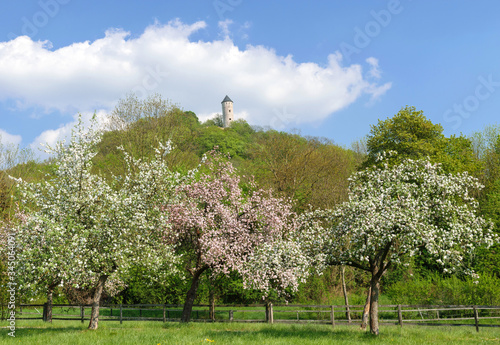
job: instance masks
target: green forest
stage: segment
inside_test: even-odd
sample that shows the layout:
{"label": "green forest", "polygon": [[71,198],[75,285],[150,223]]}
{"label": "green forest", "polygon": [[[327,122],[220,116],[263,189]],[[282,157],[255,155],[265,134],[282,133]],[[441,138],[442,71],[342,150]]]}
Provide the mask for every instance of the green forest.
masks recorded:
{"label": "green forest", "polygon": [[[350,178],[354,173],[382,167],[377,156],[384,152],[395,152],[382,162],[387,167],[395,166],[409,159],[428,159],[433,163],[439,163],[444,174],[466,174],[476,178],[483,187],[470,192],[477,202],[480,216],[492,222],[494,233],[500,234],[500,125],[493,124],[472,135],[445,136],[441,125],[430,121],[420,109],[406,105],[396,114],[384,114],[388,118],[371,124],[371,131],[348,147],[337,146],[333,138],[319,138],[254,126],[241,119],[234,121],[229,128],[221,128],[221,115],[201,123],[194,112],[182,110],[157,94],[143,100],[130,96],[121,100],[111,114],[92,162],[92,174],[110,181],[118,176],[125,176],[131,160],[148,162],[154,159],[159,143],[171,142],[172,149],[165,157],[168,168],[180,176],[186,175],[200,164],[203,156],[214,149],[229,160],[244,192],[250,186],[272,191],[273,196],[291,201],[292,211],[299,215],[318,210],[333,209],[348,199]],[[422,250],[403,264],[391,266],[382,277],[380,302],[414,304],[467,304],[500,305],[500,246],[499,242],[488,248],[483,246],[463,259],[467,267],[478,273],[478,278],[462,273],[450,273],[435,262],[433,257]],[[364,304],[370,283],[370,273],[348,266],[330,264],[321,272],[315,272],[294,291],[290,290],[284,295],[271,292],[266,298],[273,301],[300,303],[344,304],[343,279],[350,304]],[[178,274],[165,276],[147,271],[147,267],[138,265],[129,269],[126,277],[111,291],[103,291],[103,300],[112,303],[155,303],[184,304],[190,286],[187,270],[179,269]],[[59,157],[38,162],[30,151],[11,146],[0,147],[0,216],[5,225],[16,221],[17,207],[27,207],[11,176],[32,183],[52,180]],[[201,274],[194,303],[253,303],[262,301],[262,292],[257,289],[245,289],[243,279],[235,272],[214,276],[208,269]],[[58,284],[53,291],[53,303],[90,303],[95,288]],[[7,261],[4,252],[0,266],[0,304],[7,304]],[[20,296],[23,303],[38,302],[45,303],[48,295],[28,289]]]}

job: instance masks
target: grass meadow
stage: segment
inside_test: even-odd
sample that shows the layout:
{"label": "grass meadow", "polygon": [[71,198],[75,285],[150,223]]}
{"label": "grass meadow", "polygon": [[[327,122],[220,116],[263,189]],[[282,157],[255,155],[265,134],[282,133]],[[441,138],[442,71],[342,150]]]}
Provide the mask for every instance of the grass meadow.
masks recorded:
{"label": "grass meadow", "polygon": [[83,324],[78,321],[67,321],[55,320],[51,325],[37,320],[19,320],[17,324],[15,338],[9,337],[5,321],[0,329],[0,344],[53,344],[62,345],[83,344],[87,345],[98,344],[152,345],[199,344],[225,344],[229,345],[246,344],[290,345],[346,344],[500,344],[500,328],[481,328],[478,334],[473,327],[442,327],[408,326],[403,327],[388,325],[381,325],[380,336],[375,337],[368,333],[360,331],[358,326],[337,326],[333,329],[328,325],[288,324],[275,324],[253,323],[249,324],[235,323],[197,323],[183,324],[172,322],[167,323],[147,321],[128,321],[121,324],[115,321],[104,321],[99,323],[99,328],[96,332],[87,330],[88,321]]}

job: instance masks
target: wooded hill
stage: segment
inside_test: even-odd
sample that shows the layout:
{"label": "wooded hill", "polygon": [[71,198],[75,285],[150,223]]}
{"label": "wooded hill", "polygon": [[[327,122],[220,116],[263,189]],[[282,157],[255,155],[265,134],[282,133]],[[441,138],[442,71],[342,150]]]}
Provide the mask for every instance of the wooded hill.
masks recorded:
{"label": "wooded hill", "polygon": [[[99,144],[99,153],[94,159],[96,173],[104,176],[121,175],[125,170],[124,154],[116,148],[121,146],[134,157],[146,160],[152,158],[159,142],[171,141],[173,149],[166,157],[171,169],[182,173],[197,166],[204,153],[216,147],[223,153],[228,153],[244,180],[254,179],[258,186],[272,190],[278,196],[294,200],[294,210],[299,213],[309,209],[329,209],[346,200],[350,174],[359,169],[368,169],[375,164],[377,154],[391,150],[398,153],[391,158],[394,165],[404,159],[428,157],[434,162],[440,162],[447,173],[468,173],[480,179],[486,187],[474,195],[479,201],[483,215],[494,220],[496,233],[500,228],[500,127],[492,126],[470,137],[460,136],[444,137],[441,125],[433,123],[413,107],[406,107],[393,117],[372,125],[372,129],[365,139],[354,143],[350,149],[339,146],[329,139],[305,137],[297,133],[289,133],[252,126],[242,119],[234,121],[230,128],[222,129],[220,116],[202,123],[192,111],[185,111],[163,99],[158,94],[141,101],[132,95],[120,101],[112,113],[102,140]],[[398,291],[399,297],[405,294],[414,296],[411,281],[423,281],[435,287],[445,279],[454,279],[441,272],[439,268],[423,254],[415,259],[410,268],[396,267],[385,277],[387,292]],[[128,287],[118,298],[130,303],[165,302],[165,296],[172,303],[182,300],[186,287],[181,279],[174,278],[162,284],[143,282],[140,270],[127,283]],[[0,173],[0,212],[3,219],[8,220],[13,216],[15,187],[8,175],[34,181],[49,178],[53,169],[52,160],[40,163],[31,161],[15,164]],[[299,301],[325,301],[340,293],[339,269],[331,267],[322,277],[316,276],[305,285],[295,297]],[[500,291],[500,247],[497,245],[490,249],[483,249],[475,258],[470,258],[471,265],[480,272],[488,272],[489,284]],[[258,298],[257,294],[243,290],[237,279],[228,279],[220,284],[220,295],[224,302],[246,302]],[[362,295],[368,279],[365,274],[348,269],[346,273],[349,289]],[[210,282],[201,287],[200,300],[207,299]],[[66,291],[66,299],[74,292]],[[464,278],[464,286],[470,283]]]}
{"label": "wooded hill", "polygon": [[243,120],[237,120],[232,123],[230,128],[222,129],[220,116],[201,124],[193,112],[181,110],[156,96],[143,102],[131,97],[121,102],[113,113],[109,128],[116,129],[106,133],[100,145],[100,153],[94,161],[102,174],[120,174],[123,167],[123,157],[116,147],[122,145],[125,149],[136,157],[148,158],[152,156],[159,141],[171,140],[174,149],[167,158],[172,169],[182,172],[195,167],[199,162],[204,153],[216,147],[224,154],[229,154],[232,162],[245,177],[254,176],[258,185],[267,188],[271,188],[280,196],[293,198],[296,202],[296,211],[308,208],[309,203],[313,207],[328,208],[343,200],[346,194],[348,176],[354,171],[361,161],[362,157],[350,150],[345,149],[324,138],[309,138],[287,133],[253,127]]}

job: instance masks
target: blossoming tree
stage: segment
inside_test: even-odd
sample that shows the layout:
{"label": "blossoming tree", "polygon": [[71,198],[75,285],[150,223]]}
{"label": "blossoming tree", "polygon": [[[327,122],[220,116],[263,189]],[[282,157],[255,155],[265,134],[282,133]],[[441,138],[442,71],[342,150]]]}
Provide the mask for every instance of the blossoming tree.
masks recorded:
{"label": "blossoming tree", "polygon": [[[242,275],[246,286],[268,290],[272,284],[267,283],[271,278],[279,282],[278,288],[296,287],[298,281],[307,275],[307,265],[304,261],[286,271],[280,270],[259,260],[266,253],[273,252],[272,248],[280,248],[280,254],[293,255],[300,251],[299,246],[287,248],[282,244],[285,240],[292,244],[294,234],[298,228],[295,214],[291,210],[291,204],[272,196],[270,192],[258,190],[251,184],[249,193],[244,193],[234,167],[218,153],[212,152],[210,157],[200,168],[203,172],[198,176],[194,175],[180,184],[176,189],[178,200],[163,207],[168,221],[163,235],[165,242],[176,246],[178,253],[182,254],[184,267],[192,277],[191,285],[187,294],[182,315],[182,322],[189,322],[201,275],[209,269],[214,274],[227,274],[232,271],[237,271]],[[251,263],[260,263],[260,267]]]}
{"label": "blossoming tree", "polygon": [[436,258],[436,262],[444,266],[444,271],[452,273],[461,268],[467,273],[475,274],[463,265],[464,254],[471,253],[478,246],[484,243],[489,245],[498,240],[491,231],[491,224],[477,214],[478,204],[471,195],[472,191],[481,187],[477,180],[466,173],[453,175],[443,174],[439,164],[432,164],[427,160],[413,160],[407,159],[401,164],[390,167],[386,164],[382,168],[369,169],[356,173],[351,179],[349,194],[349,201],[342,204],[329,216],[334,225],[329,228],[328,264],[348,265],[371,273],[370,329],[373,334],[379,334],[378,315],[378,300],[381,277],[392,265],[404,263],[404,259],[413,255],[423,249]]}
{"label": "blossoming tree", "polygon": [[91,173],[92,159],[96,154],[96,146],[101,136],[94,118],[93,125],[86,132],[81,120],[74,130],[69,145],[59,142],[55,148],[48,147],[48,151],[55,154],[56,169],[51,179],[38,183],[33,183],[17,180],[23,203],[28,210],[18,232],[19,262],[20,281],[23,285],[32,284],[45,286],[58,283],[90,288],[94,290],[89,329],[97,329],[100,299],[106,283],[117,280],[134,264],[146,265],[152,270],[166,262],[174,262],[173,253],[168,246],[160,245],[157,231],[161,218],[160,205],[165,202],[179,177],[170,172],[162,158],[169,148],[160,145],[154,160],[147,162],[137,160],[124,153],[128,168],[124,177],[114,177],[110,183],[98,175]]}

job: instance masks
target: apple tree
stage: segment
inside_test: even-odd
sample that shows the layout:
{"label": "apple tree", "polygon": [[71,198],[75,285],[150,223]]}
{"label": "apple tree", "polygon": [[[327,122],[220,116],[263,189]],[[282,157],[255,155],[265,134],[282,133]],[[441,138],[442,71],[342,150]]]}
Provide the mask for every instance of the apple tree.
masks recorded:
{"label": "apple tree", "polygon": [[[301,254],[301,247],[294,243],[294,235],[298,229],[297,219],[290,202],[272,196],[271,192],[259,189],[252,183],[244,187],[233,166],[219,153],[212,151],[209,158],[202,163],[198,170],[176,187],[177,200],[164,206],[166,221],[164,233],[164,242],[175,246],[177,253],[183,257],[183,266],[191,276],[191,286],[187,293],[182,316],[182,322],[189,322],[201,275],[208,270],[214,275],[236,272],[240,273],[247,287],[269,290],[273,286],[282,289],[297,285],[296,281],[307,276],[307,263],[303,255],[288,262],[289,267],[285,270],[278,269],[283,262],[281,256]],[[259,259],[264,257],[271,259],[270,252],[279,260],[266,260],[267,264]],[[273,285],[271,279],[280,284]]]}
{"label": "apple tree", "polygon": [[407,159],[397,165],[389,166],[383,154],[379,156],[382,166],[358,172],[350,178],[349,200],[331,212],[324,212],[322,216],[333,224],[325,230],[330,243],[324,248],[327,254],[327,265],[348,265],[371,273],[370,329],[373,334],[379,334],[378,313],[378,301],[381,277],[392,266],[406,263],[406,259],[423,250],[433,257],[437,263],[443,266],[444,272],[453,273],[460,269],[466,273],[474,275],[473,271],[466,267],[463,261],[465,255],[471,253],[482,244],[491,245],[499,240],[491,231],[492,224],[478,215],[478,202],[471,196],[473,191],[482,187],[477,179],[465,172],[457,174],[444,174],[439,164],[433,164],[426,160],[415,160]]}
{"label": "apple tree", "polygon": [[124,153],[128,167],[124,176],[115,176],[109,181],[92,172],[92,158],[97,154],[96,145],[102,137],[95,120],[86,132],[80,118],[68,145],[61,141],[53,148],[47,146],[47,152],[54,154],[55,170],[51,178],[38,183],[30,183],[17,179],[21,203],[25,206],[17,237],[19,264],[18,268],[20,284],[26,288],[30,284],[39,288],[52,288],[58,284],[71,284],[75,287],[90,288],[94,291],[89,329],[97,329],[100,299],[107,284],[118,281],[134,264],[146,265],[152,270],[167,262],[172,262],[174,258],[169,246],[160,245],[156,230],[161,220],[160,206],[164,203],[179,177],[169,171],[163,157],[170,147],[160,145],[153,160],[146,162],[135,159]]}

